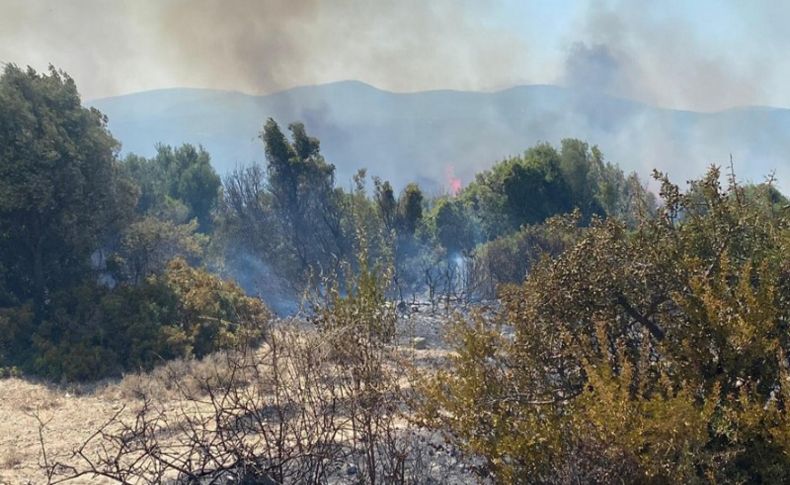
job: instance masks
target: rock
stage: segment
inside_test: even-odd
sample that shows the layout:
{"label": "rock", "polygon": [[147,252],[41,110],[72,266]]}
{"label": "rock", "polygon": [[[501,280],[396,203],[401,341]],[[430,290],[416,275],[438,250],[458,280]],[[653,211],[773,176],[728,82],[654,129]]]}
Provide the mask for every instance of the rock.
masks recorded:
{"label": "rock", "polygon": [[346,470],[347,475],[352,476],[357,474],[358,470],[356,466],[352,464],[349,464]]}
{"label": "rock", "polygon": [[423,350],[421,349],[426,349],[427,345],[427,342],[425,338],[421,337],[414,337],[412,340],[412,345],[414,349]]}

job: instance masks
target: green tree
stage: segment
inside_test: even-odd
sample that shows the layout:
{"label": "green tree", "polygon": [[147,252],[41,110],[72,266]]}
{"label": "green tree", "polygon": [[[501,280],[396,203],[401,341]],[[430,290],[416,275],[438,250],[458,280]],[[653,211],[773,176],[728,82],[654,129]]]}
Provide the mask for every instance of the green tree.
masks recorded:
{"label": "green tree", "polygon": [[423,205],[424,197],[419,186],[413,182],[407,185],[398,198],[397,217],[398,225],[400,232],[409,236],[413,236],[423,217]]}
{"label": "green tree", "polygon": [[393,189],[389,181],[382,181],[375,176],[374,181],[375,192],[374,197],[379,215],[386,230],[389,232],[395,230],[398,212],[397,202],[395,198]]}
{"label": "green tree", "polygon": [[349,251],[348,236],[343,232],[341,194],[334,186],[334,166],[326,162],[320,153],[320,142],[315,138],[309,137],[301,123],[294,123],[289,126],[293,141],[288,140],[274,120],[268,119],[260,136],[265,144],[268,180],[268,191],[271,196],[273,213],[281,234],[285,235],[284,258],[294,262],[290,265],[296,268],[295,277],[310,268],[337,264]]}
{"label": "green tree", "polygon": [[528,153],[525,163],[516,163],[510,164],[504,178],[504,193],[506,197],[508,214],[515,228],[525,224],[533,224],[542,222],[550,216],[569,212],[572,208],[572,195],[563,178],[558,176],[555,155],[552,151],[540,147]]}
{"label": "green tree", "polygon": [[188,217],[197,219],[201,232],[208,232],[212,225],[212,212],[217,206],[221,181],[211,165],[209,154],[201,147],[196,148],[188,143],[176,148],[166,145],[157,145],[157,155],[149,159],[130,154],[124,161],[124,168],[130,176],[142,189],[138,209],[143,213],[159,210],[170,203],[169,198],[178,201],[188,209]]}
{"label": "green tree", "polygon": [[51,68],[47,74],[40,74],[30,68],[25,70],[7,64],[0,79],[0,208],[0,264],[4,269],[5,286],[17,301],[33,300],[37,319],[43,319],[50,292],[73,284],[91,270],[91,255],[105,244],[128,218],[136,196],[133,186],[121,177],[116,157],[118,145],[107,130],[105,117],[96,110],[83,108],[74,81],[66,74]]}
{"label": "green tree", "polygon": [[591,153],[588,144],[578,139],[563,139],[561,142],[560,155],[560,169],[578,207],[585,213],[589,213],[595,207],[590,207],[593,202],[593,187],[590,181],[590,177],[592,165]]}
{"label": "green tree", "polygon": [[546,218],[571,211],[573,207],[573,195],[564,178],[560,166],[560,155],[551,145],[543,143],[529,149],[520,157],[511,158],[494,165],[491,170],[478,174],[475,180],[462,192],[461,196],[483,222],[483,230],[487,239],[492,239],[512,232],[525,224],[534,224],[543,222]]}
{"label": "green tree", "polygon": [[478,239],[476,225],[470,212],[459,199],[440,199],[432,211],[431,217],[437,241],[448,251],[448,255],[459,252],[467,254],[474,248]]}

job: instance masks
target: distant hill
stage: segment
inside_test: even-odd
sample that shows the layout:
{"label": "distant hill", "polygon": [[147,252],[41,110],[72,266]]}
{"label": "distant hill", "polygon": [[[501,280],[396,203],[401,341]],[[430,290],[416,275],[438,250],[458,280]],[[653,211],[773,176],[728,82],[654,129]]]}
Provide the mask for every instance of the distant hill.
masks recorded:
{"label": "distant hill", "polygon": [[367,168],[369,174],[389,179],[398,187],[415,180],[434,193],[444,190],[451,172],[465,183],[478,171],[507,156],[517,154],[539,141],[557,143],[564,137],[575,137],[599,145],[608,159],[647,178],[654,167],[666,171],[678,182],[699,176],[710,163],[727,164],[732,153],[739,178],[758,182],[775,170],[784,192],[790,190],[790,109],[754,107],[707,113],[662,109],[593,92],[548,85],[521,86],[492,93],[445,91],[392,94],[354,80],[329,84],[296,88],[270,95],[254,96],[234,92],[196,89],[165,89],[95,100],[88,103],[108,115],[111,132],[123,143],[123,153],[153,154],[156,142],[202,144],[211,154],[216,169],[222,174],[237,165],[264,161],[262,142],[256,137],[267,117],[273,117],[282,125],[303,120],[310,134],[319,137],[325,158],[337,166],[337,182],[345,186],[358,168]]}

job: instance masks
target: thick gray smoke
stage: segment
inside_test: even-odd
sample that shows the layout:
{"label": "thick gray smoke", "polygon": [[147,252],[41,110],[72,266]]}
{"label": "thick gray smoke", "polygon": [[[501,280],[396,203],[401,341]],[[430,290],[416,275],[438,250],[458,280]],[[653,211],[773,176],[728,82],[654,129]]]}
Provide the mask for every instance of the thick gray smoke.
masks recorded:
{"label": "thick gray smoke", "polygon": [[[604,87],[608,93],[667,108],[715,111],[740,106],[782,102],[771,89],[776,77],[788,76],[774,50],[748,45],[751,35],[729,35],[728,28],[734,31],[743,25],[716,26],[700,18],[693,23],[677,13],[677,9],[662,2],[635,2],[620,0],[603,1],[592,0],[576,26],[575,41],[567,52],[564,73],[557,79],[573,85],[584,84],[591,88]],[[737,20],[745,24],[757,9],[767,15],[778,8],[767,3],[758,2],[763,8],[753,8],[751,3],[739,7],[731,5],[729,10],[743,16]],[[789,37],[774,35],[774,42],[787,45]],[[740,36],[742,43],[731,43]],[[704,8],[698,14],[705,16]]]}
{"label": "thick gray smoke", "polygon": [[790,96],[784,88],[790,71],[783,59],[790,45],[786,25],[790,15],[790,5],[766,0],[720,5],[704,0],[697,2],[640,2],[620,0],[590,0],[551,8],[537,2],[450,0],[220,0],[75,0],[56,2],[45,0],[1,0],[0,5],[0,61],[44,67],[50,62],[72,73],[87,99],[162,87],[185,86],[236,90],[255,94],[268,93],[290,87],[350,79],[360,80],[388,90],[407,91],[434,89],[486,90],[526,83],[564,82],[595,88],[604,86],[613,94],[664,107],[707,111],[754,104],[790,106]]}
{"label": "thick gray smoke", "polygon": [[628,80],[622,66],[622,61],[607,44],[595,44],[589,45],[582,42],[576,42],[569,49],[564,65],[565,69],[562,80],[564,84],[570,87],[599,91],[603,93],[616,95],[628,90]]}
{"label": "thick gray smoke", "polygon": [[267,0],[237,0],[226,2],[207,0],[178,0],[169,3],[160,17],[159,29],[165,44],[175,47],[174,56],[192,60],[191,65],[199,64],[200,73],[211,86],[223,83],[229,75],[235,80],[237,89],[254,92],[269,91],[328,80],[358,79],[394,90],[423,90],[439,86],[473,90],[516,76],[525,68],[524,59],[525,45],[506,33],[495,31],[477,22],[472,9],[460,8],[456,1],[388,0],[372,2],[364,0],[319,1]]}
{"label": "thick gray smoke", "polygon": [[298,86],[355,78],[390,90],[409,91],[440,88],[477,89],[510,85],[536,71],[529,61],[529,49],[522,37],[480,21],[479,11],[495,8],[493,4],[448,0],[382,0],[373,2],[366,0],[200,0],[124,1],[78,0],[67,2],[52,2],[44,0],[2,0],[0,7],[0,60],[44,67],[51,62],[72,73],[87,99],[173,85],[237,90],[257,94]]}

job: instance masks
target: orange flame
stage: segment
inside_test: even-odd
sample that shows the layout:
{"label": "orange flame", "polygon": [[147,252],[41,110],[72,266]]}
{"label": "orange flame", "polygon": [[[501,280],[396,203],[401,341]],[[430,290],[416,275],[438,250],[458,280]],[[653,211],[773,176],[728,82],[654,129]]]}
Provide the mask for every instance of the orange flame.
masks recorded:
{"label": "orange flame", "polygon": [[460,178],[456,177],[452,165],[447,165],[445,170],[445,174],[448,187],[451,195],[454,196],[458,195],[462,188],[462,183]]}

